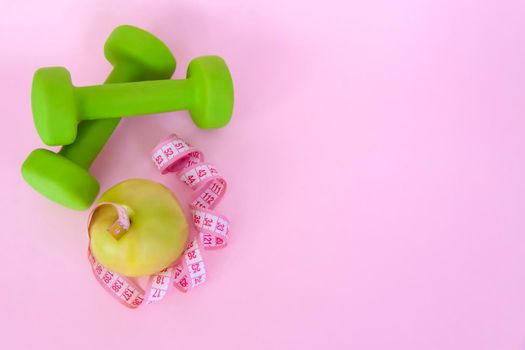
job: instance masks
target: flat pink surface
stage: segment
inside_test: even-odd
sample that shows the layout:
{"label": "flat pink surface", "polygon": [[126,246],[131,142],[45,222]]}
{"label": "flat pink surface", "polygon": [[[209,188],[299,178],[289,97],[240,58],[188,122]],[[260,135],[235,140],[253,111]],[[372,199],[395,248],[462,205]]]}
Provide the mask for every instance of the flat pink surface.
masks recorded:
{"label": "flat pink surface", "polygon": [[[0,7],[0,95],[2,111],[0,174],[2,232],[0,236],[0,349],[304,349],[500,350],[525,348],[525,23],[525,4],[521,1],[247,1],[3,1]],[[226,250],[208,253],[210,281],[189,295],[173,292],[161,303],[132,312],[114,301],[94,280],[86,259],[86,212],[70,211],[43,198],[25,184],[18,169],[29,151],[42,145],[33,127],[29,99],[32,74],[39,66],[67,65],[77,86],[102,82],[110,69],[101,50],[109,31],[122,22],[137,25],[154,32],[172,48],[179,62],[175,77],[183,77],[189,59],[202,54],[220,54],[228,61],[235,81],[236,101],[234,118],[227,128],[210,132],[195,129],[185,112],[131,119],[123,122],[92,169],[105,188],[130,177],[150,178],[168,184],[182,200],[189,192],[173,178],[161,177],[147,158],[151,147],[168,133],[176,132],[204,151],[229,180],[229,191],[218,209],[233,220],[232,243]]]}

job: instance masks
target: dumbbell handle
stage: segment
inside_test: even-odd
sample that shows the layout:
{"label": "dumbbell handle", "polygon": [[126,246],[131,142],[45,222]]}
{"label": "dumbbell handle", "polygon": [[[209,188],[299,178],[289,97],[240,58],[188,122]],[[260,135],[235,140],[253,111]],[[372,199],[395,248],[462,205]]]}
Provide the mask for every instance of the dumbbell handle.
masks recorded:
{"label": "dumbbell handle", "polygon": [[[81,122],[78,128],[78,133],[75,142],[67,146],[63,146],[58,153],[84,168],[88,170],[110,137],[113,132],[120,122],[120,118],[113,119],[99,120],[90,120]],[[105,82],[105,84],[133,81],[140,80],[143,72],[139,72],[136,68],[130,67],[115,66]]]}
{"label": "dumbbell handle", "polygon": [[83,120],[89,120],[111,118],[117,118],[125,116],[131,116],[160,113],[179,110],[190,109],[195,95],[193,80],[189,78],[182,80],[164,80],[135,82],[82,87],[74,88],[80,114]]}

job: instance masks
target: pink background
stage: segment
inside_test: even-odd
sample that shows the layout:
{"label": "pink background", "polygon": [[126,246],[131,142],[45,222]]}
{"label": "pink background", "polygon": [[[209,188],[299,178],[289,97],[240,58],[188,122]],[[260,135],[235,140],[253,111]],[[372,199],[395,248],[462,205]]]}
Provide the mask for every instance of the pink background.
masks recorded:
{"label": "pink background", "polygon": [[[0,183],[3,232],[0,236],[0,349],[323,349],[484,350],[524,349],[525,345],[525,192],[524,179],[525,5],[520,1],[245,1],[4,1],[0,6],[0,94],[3,117]],[[230,248],[208,254],[210,282],[189,295],[173,292],[162,303],[130,312],[107,295],[93,278],[86,260],[86,212],[70,211],[41,197],[24,183],[18,170],[28,152],[42,145],[33,127],[29,99],[32,74],[41,65],[67,65],[77,85],[101,83],[111,68],[102,56],[102,46],[111,29],[124,22],[151,30],[171,47],[179,62],[175,77],[183,77],[188,61],[197,55],[220,54],[229,62],[236,86],[236,112],[228,128],[211,132],[196,130],[184,111],[123,121],[92,169],[104,189],[129,177],[144,177],[167,183],[183,201],[189,193],[173,178],[160,176],[149,161],[147,152],[158,140],[174,130],[202,149],[229,179],[230,190],[219,209],[234,221]]]}

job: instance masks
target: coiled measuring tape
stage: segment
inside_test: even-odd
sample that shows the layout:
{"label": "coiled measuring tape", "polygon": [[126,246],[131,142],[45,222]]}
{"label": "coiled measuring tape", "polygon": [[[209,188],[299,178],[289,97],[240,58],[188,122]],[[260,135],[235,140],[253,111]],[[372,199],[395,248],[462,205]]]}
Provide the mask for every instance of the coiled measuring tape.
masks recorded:
{"label": "coiled measuring tape", "polygon": [[[203,254],[205,250],[222,248],[227,245],[230,225],[228,219],[214,210],[224,195],[227,185],[215,166],[204,161],[204,154],[188,144],[176,135],[172,134],[158,144],[152,152],[152,160],[163,175],[173,173],[184,183],[194,191],[195,195],[190,204],[194,232],[182,255],[173,264],[150,276],[145,290],[135,283],[132,279],[109,270],[97,261],[88,247],[88,256],[94,275],[107,292],[124,305],[131,308],[137,308],[145,302],[149,304],[163,299],[172,285],[181,291],[186,292],[204,283],[207,277],[206,268]],[[106,205],[114,206],[119,218],[107,229],[110,234],[119,235],[129,230],[130,222],[126,209],[119,204],[104,202],[97,205],[91,212],[89,222],[97,208]]]}

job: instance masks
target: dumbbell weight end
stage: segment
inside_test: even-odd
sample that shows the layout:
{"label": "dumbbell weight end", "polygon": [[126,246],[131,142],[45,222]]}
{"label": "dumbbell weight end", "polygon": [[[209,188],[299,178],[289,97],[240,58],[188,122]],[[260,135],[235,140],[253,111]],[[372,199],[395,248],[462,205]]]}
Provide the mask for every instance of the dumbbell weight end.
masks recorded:
{"label": "dumbbell weight end", "polygon": [[89,207],[99,191],[99,183],[86,169],[78,165],[69,159],[46,149],[36,149],[27,157],[22,166],[22,175],[26,181],[35,189],[43,195],[48,198],[67,207],[77,210],[83,210]]}

